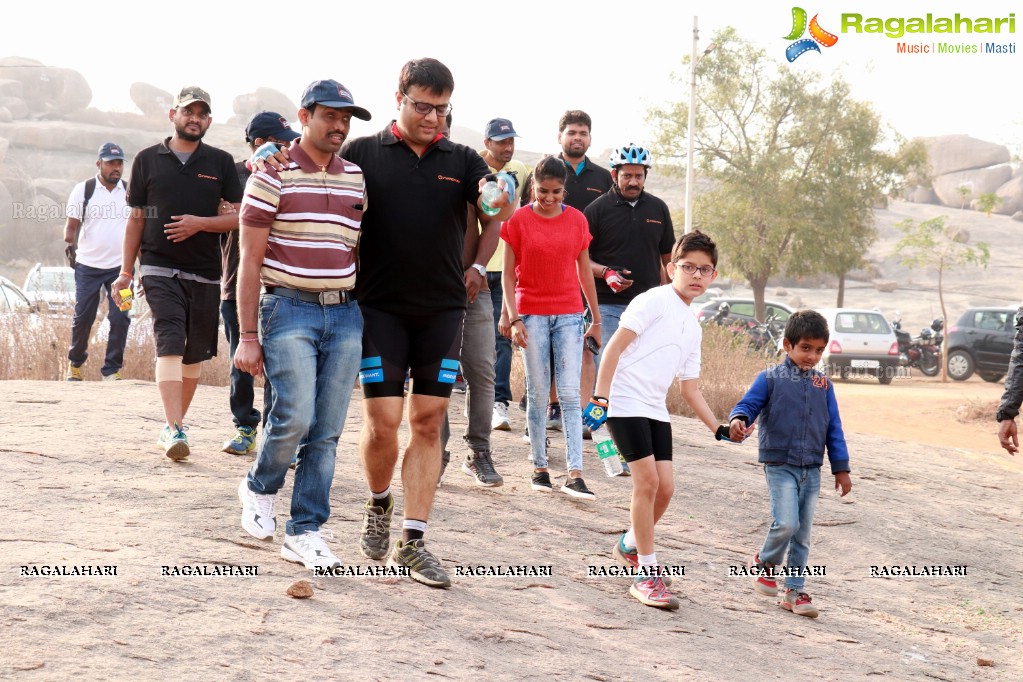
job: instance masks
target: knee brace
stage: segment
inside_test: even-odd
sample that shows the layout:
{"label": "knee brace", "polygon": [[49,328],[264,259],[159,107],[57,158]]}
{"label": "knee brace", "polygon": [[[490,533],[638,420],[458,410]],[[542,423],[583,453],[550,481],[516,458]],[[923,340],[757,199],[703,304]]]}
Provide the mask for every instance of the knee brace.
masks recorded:
{"label": "knee brace", "polygon": [[178,382],[182,382],[182,356],[161,356],[156,359],[155,376],[157,383],[167,381]]}
{"label": "knee brace", "polygon": [[199,379],[203,362],[191,364],[182,364],[181,369],[182,377],[189,379]]}

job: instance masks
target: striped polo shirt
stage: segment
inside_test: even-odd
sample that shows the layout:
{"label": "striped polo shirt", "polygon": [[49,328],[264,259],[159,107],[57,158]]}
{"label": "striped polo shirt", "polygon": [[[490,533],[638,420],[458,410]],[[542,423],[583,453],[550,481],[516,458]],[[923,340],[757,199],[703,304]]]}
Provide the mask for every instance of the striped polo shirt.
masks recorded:
{"label": "striped polo shirt", "polygon": [[269,167],[250,176],[246,184],[239,222],[246,227],[269,228],[268,242],[260,274],[262,284],[309,291],[345,290],[354,287],[356,276],[355,248],[358,244],[365,201],[365,185],[362,171],[358,166],[334,155],[325,169],[314,162],[301,148],[297,139],[289,148],[290,162],[287,168],[279,172]]}

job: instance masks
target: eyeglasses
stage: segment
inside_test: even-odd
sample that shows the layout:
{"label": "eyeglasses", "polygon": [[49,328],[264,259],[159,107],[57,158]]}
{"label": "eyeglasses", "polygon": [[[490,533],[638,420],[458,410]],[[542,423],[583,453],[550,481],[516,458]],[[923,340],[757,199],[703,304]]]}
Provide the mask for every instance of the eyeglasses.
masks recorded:
{"label": "eyeglasses", "polygon": [[412,104],[415,111],[421,115],[429,115],[432,111],[436,111],[438,117],[445,117],[452,111],[453,107],[449,102],[441,105],[435,105],[423,102],[418,102],[412,99],[405,93],[402,95]]}
{"label": "eyeglasses", "polygon": [[703,266],[697,266],[692,264],[676,262],[676,266],[682,269],[685,274],[691,275],[698,271],[699,271],[702,276],[709,277],[715,272],[715,267],[707,265]]}

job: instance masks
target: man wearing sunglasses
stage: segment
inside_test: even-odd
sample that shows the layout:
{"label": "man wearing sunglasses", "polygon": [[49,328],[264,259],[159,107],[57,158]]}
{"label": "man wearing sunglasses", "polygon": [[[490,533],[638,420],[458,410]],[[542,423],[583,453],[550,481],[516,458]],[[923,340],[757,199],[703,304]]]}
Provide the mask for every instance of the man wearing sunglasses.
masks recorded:
{"label": "man wearing sunglasses", "polygon": [[[363,168],[368,190],[360,247],[360,270],[356,291],[364,319],[361,383],[363,390],[364,427],[360,441],[360,452],[371,495],[365,506],[360,551],[369,558],[382,559],[389,554],[389,565],[409,568],[413,579],[434,587],[448,587],[451,581],[435,556],[427,550],[423,540],[441,466],[440,434],[459,363],[466,294],[462,257],[467,221],[466,202],[480,207],[480,191],[490,170],[475,149],[451,142],[441,131],[444,117],[450,112],[454,78],[442,62],[427,58],[408,61],[402,69],[395,97],[397,118],[377,134],[345,143],[340,155]],[[394,503],[390,487],[399,452],[398,431],[404,412],[403,388],[407,370],[411,377],[408,414],[411,436],[402,461],[402,481],[405,494],[402,535],[390,552],[390,524]],[[505,193],[490,205],[501,210],[493,219],[504,220],[512,214],[515,180],[508,174],[497,175]]]}

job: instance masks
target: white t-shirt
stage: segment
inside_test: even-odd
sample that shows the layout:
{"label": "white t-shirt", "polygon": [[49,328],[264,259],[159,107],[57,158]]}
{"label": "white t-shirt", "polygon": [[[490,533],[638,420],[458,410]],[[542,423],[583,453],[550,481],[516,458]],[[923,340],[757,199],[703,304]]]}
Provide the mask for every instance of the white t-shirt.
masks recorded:
{"label": "white t-shirt", "polygon": [[701,359],[702,329],[691,310],[669,284],[653,288],[636,297],[622,314],[619,325],[634,332],[638,335],[622,354],[611,385],[608,417],[642,417],[662,421],[671,421],[666,404],[666,396],[676,377],[684,379],[698,379]]}
{"label": "white t-shirt", "polygon": [[71,192],[66,209],[66,216],[83,221],[80,228],[76,260],[84,265],[99,269],[119,268],[121,264],[122,249],[126,223],[131,211],[126,202],[126,191],[119,179],[113,190],[107,190],[97,175],[95,190],[85,210],[87,214],[83,220],[81,216],[85,193],[85,181],[78,183]]}

